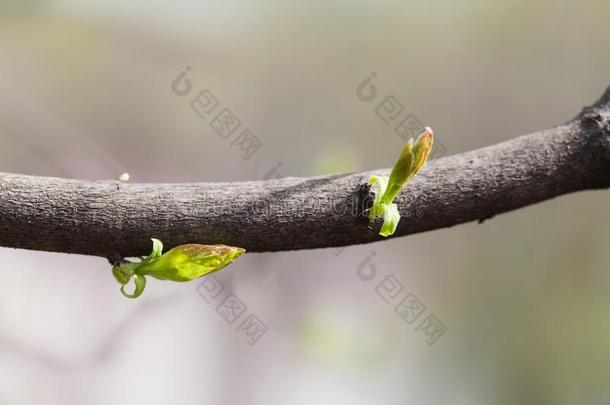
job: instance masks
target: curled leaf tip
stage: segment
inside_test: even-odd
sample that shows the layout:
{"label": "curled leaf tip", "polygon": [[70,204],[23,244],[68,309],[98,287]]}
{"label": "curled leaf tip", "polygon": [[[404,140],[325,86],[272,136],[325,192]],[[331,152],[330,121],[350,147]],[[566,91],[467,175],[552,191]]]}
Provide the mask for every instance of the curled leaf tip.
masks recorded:
{"label": "curled leaf tip", "polygon": [[120,289],[121,292],[125,297],[133,299],[139,297],[143,292],[146,285],[146,279],[143,275],[137,274],[133,274],[134,286],[134,290],[131,294],[126,292],[125,289],[127,283],[123,284]]}
{"label": "curled leaf tip", "polygon": [[[223,269],[234,261],[246,251],[242,248],[220,245],[185,244],[175,247],[164,254],[162,241],[152,238],[153,247],[150,255],[135,263],[125,261],[113,266],[112,273],[121,286],[121,293],[128,298],[135,298],[141,295],[146,285],[146,275],[162,280],[168,280],[182,282],[192,280]],[[124,288],[133,278],[135,287],[133,293],[127,293]]]}
{"label": "curled leaf tip", "polygon": [[382,176],[372,176],[369,180],[369,185],[376,186],[375,193],[375,197],[372,208],[369,212],[369,219],[372,221],[379,217],[383,217],[383,224],[380,231],[380,235],[386,237],[395,233],[400,217],[397,206],[393,201],[405,184],[415,176],[421,169],[429,157],[432,148],[434,135],[431,127],[425,127],[424,131],[419,135],[416,141],[410,140],[404,144],[398,159],[391,171],[389,178]]}

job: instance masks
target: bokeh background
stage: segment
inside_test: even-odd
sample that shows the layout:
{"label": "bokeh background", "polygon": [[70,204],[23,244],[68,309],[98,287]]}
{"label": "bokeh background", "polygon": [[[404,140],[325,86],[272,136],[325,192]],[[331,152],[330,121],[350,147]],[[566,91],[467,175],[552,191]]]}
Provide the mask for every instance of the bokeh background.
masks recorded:
{"label": "bokeh background", "polygon": [[[394,95],[420,121],[434,128],[448,155],[471,150],[566,121],[596,99],[610,83],[610,4],[604,0],[418,1],[314,0],[280,1],[0,1],[0,171],[88,179],[112,179],[127,171],[133,182],[231,181],[361,170],[390,166],[402,141],[375,113],[376,102],[367,104],[356,98],[356,87],[373,71],[380,96]],[[338,249],[248,255],[216,277],[266,325],[267,331],[253,346],[235,324],[228,324],[197,291],[199,283],[173,284],[151,280],[142,298],[133,301],[122,298],[105,259],[0,248],[0,404],[203,404],[516,404],[606,404],[610,402],[610,192],[596,191],[566,196],[485,221],[375,244]],[[170,83],[188,65],[194,90],[208,89],[264,143],[248,161],[229,142],[222,139],[189,106],[190,97],[176,97]],[[427,308],[410,326],[376,293],[376,286],[391,274],[405,287],[398,300],[411,291]],[[432,313],[447,330],[432,346],[417,324]],[[378,272],[368,283],[357,277],[357,269],[368,257]]]}

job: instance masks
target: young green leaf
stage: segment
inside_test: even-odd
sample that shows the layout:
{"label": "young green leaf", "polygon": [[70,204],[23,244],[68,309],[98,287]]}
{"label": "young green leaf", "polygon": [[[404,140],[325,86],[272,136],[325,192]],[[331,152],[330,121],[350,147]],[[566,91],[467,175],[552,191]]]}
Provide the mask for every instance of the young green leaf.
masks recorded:
{"label": "young green leaf", "polygon": [[380,235],[386,237],[394,234],[400,219],[400,215],[396,204],[392,203],[384,206],[385,210],[383,217],[383,223],[380,231]]}
{"label": "young green leaf", "polygon": [[163,243],[159,240],[154,238],[151,238],[152,242],[153,242],[153,246],[151,254],[145,258],[144,258],[140,264],[140,266],[146,263],[148,263],[162,256],[163,247]]}
{"label": "young green leaf", "polygon": [[368,184],[374,187],[375,196],[376,196],[375,202],[369,212],[369,219],[372,220],[380,216],[383,216],[385,209],[383,204],[377,202],[377,196],[382,196],[386,193],[387,185],[386,177],[380,177],[374,175],[370,177]]}
{"label": "young green leaf", "polygon": [[136,298],[140,296],[144,290],[146,283],[146,279],[143,275],[137,274],[133,274],[134,284],[135,285],[133,293],[130,294],[125,291],[126,284],[123,284],[120,289],[121,293],[128,298]]}
{"label": "young green leaf", "polygon": [[133,274],[133,271],[130,271],[128,267],[124,264],[121,266],[114,266],[112,267],[112,271],[113,275],[117,281],[118,282],[122,285],[124,285],[128,283],[130,279]]}
{"label": "young green leaf", "polygon": [[419,136],[415,142],[411,138],[403,147],[398,159],[393,168],[389,178],[376,176],[371,176],[369,182],[370,186],[377,185],[374,202],[369,212],[369,218],[371,221],[382,216],[384,221],[379,234],[385,237],[392,235],[395,231],[399,221],[400,217],[397,206],[393,201],[404,185],[416,175],[423,166],[427,160],[431,151],[433,143],[433,131],[427,126],[424,131]]}

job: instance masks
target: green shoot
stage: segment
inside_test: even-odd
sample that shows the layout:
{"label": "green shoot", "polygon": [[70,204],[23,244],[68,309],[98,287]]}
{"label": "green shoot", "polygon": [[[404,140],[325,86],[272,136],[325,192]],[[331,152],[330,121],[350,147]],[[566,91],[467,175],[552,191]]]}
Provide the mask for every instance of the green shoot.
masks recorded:
{"label": "green shoot", "polygon": [[383,217],[383,224],[380,231],[380,235],[386,237],[395,233],[400,217],[397,206],[393,201],[405,184],[415,176],[423,166],[427,160],[432,148],[433,142],[433,132],[431,128],[427,127],[419,136],[415,142],[411,139],[405,144],[392,170],[389,178],[382,176],[372,176],[369,180],[369,185],[376,186],[375,195],[375,199],[372,207],[369,212],[369,219],[372,221],[379,217]]}
{"label": "green shoot", "polygon": [[[128,298],[136,298],[142,294],[146,285],[146,275],[162,280],[168,280],[180,282],[190,281],[222,269],[230,264],[245,252],[243,248],[220,245],[211,245],[189,244],[177,246],[162,255],[163,245],[159,239],[152,239],[153,247],[151,254],[138,263],[123,262],[113,266],[112,273],[121,286],[121,293]],[[125,287],[132,279],[134,280],[134,291],[130,294],[125,291]]]}

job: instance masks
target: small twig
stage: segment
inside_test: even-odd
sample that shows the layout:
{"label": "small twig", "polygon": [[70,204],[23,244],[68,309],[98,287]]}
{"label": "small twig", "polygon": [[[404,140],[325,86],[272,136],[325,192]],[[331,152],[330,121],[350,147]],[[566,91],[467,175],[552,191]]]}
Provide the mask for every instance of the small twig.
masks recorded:
{"label": "small twig", "polygon": [[[106,181],[95,182],[0,173],[0,246],[103,256],[114,262],[123,257],[147,255],[151,237],[162,239],[169,248],[185,243],[223,244],[242,247],[251,252],[289,250],[341,246],[383,240],[371,226],[364,212],[372,202],[366,184],[371,175],[389,175],[388,169],[368,172],[330,175],[311,178],[286,178],[277,180],[231,183],[169,184],[142,184]],[[484,220],[502,213],[575,191],[610,187],[610,87],[601,99],[566,124],[477,150],[429,162],[396,198],[402,219],[393,237],[447,227],[475,220]]]}

